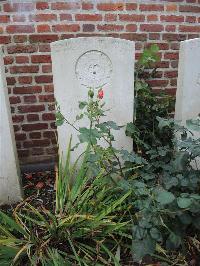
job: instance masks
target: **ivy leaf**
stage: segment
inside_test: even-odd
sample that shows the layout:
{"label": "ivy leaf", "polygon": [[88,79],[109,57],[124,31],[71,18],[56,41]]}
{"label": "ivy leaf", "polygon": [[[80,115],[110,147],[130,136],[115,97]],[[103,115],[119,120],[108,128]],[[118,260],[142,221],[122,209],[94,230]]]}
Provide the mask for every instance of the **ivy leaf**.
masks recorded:
{"label": "ivy leaf", "polygon": [[177,203],[180,208],[184,209],[189,207],[192,203],[192,199],[191,198],[187,198],[179,197],[177,199]]}
{"label": "ivy leaf", "polygon": [[200,119],[189,119],[191,120],[187,120],[186,123],[187,127],[191,129],[192,130],[196,131],[200,131]]}
{"label": "ivy leaf", "polygon": [[175,197],[172,193],[165,190],[161,190],[158,196],[157,195],[157,200],[160,204],[164,205],[169,204],[174,201]]}
{"label": "ivy leaf", "polygon": [[56,119],[56,126],[60,126],[63,125],[64,121],[64,117],[60,111],[58,111],[58,113],[57,111],[55,115]]}
{"label": "ivy leaf", "polygon": [[155,240],[149,237],[145,238],[147,239],[138,240],[134,240],[132,241],[132,245],[133,257],[135,261],[139,262],[144,256],[149,254],[150,256],[155,250],[156,244]]}
{"label": "ivy leaf", "polygon": [[150,234],[152,238],[158,241],[160,241],[162,238],[162,236],[160,232],[157,228],[154,227],[150,229]]}

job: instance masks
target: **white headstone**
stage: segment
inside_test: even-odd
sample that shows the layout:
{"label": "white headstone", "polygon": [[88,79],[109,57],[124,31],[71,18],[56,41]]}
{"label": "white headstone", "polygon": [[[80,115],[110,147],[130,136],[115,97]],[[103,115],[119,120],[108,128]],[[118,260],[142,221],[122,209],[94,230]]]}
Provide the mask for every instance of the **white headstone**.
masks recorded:
{"label": "white headstone", "polygon": [[0,46],[0,205],[9,203],[13,203],[21,200],[22,196],[19,179],[20,174],[18,165],[14,135],[11,117],[9,100],[8,99],[8,95],[5,78],[5,71],[3,61],[3,52]]}
{"label": "white headstone", "polygon": [[[187,120],[192,119],[196,119],[200,113],[200,38],[188,40],[181,42],[179,55],[178,78],[176,97],[175,115],[175,119],[181,121],[184,126]],[[200,138],[200,132],[196,131],[193,131],[193,138]],[[197,161],[199,168],[200,166],[200,157]],[[194,165],[196,168],[196,164],[191,164]]]}
{"label": "white headstone", "polygon": [[[55,97],[61,109],[61,113],[70,121],[74,121],[76,117],[80,112],[78,105],[78,101],[82,101],[87,100],[88,87],[92,87],[97,89],[102,87],[104,91],[104,99],[106,106],[110,110],[107,114],[106,120],[110,120],[114,121],[119,125],[123,125],[133,120],[134,81],[134,59],[135,49],[134,42],[113,38],[86,37],[58,41],[51,44]],[[71,135],[73,136],[73,144],[78,143],[77,132],[67,124],[58,128],[58,140],[60,152],[66,153],[66,149]],[[132,140],[125,136],[125,128],[115,132],[115,147],[120,149],[123,148],[128,150],[132,150]],[[72,161],[75,160],[82,150],[79,148],[74,153]],[[86,121],[82,121],[80,126],[87,126]]]}
{"label": "white headstone", "polygon": [[200,114],[200,38],[188,40],[181,42],[179,55],[178,78],[176,98],[175,119],[185,121],[188,119],[193,119],[197,118],[198,114]]}

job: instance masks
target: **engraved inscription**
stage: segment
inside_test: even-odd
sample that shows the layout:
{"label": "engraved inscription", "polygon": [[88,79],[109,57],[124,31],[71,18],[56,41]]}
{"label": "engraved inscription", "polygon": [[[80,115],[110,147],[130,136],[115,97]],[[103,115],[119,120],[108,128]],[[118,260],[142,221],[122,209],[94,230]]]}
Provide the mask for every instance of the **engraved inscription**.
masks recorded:
{"label": "engraved inscription", "polygon": [[96,88],[100,87],[108,83],[111,76],[112,70],[112,65],[111,61],[107,55],[99,51],[93,50],[87,52],[80,56],[76,63],[75,71],[76,73],[77,78],[83,86],[90,87]]}

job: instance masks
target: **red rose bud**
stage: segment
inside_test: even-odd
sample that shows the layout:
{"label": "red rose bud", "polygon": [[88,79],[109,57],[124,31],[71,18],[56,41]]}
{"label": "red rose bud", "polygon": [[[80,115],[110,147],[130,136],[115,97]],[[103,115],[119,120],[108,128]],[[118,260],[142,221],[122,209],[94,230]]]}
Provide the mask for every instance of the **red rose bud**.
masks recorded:
{"label": "red rose bud", "polygon": [[98,98],[101,99],[105,96],[104,95],[103,89],[100,89],[98,92]]}

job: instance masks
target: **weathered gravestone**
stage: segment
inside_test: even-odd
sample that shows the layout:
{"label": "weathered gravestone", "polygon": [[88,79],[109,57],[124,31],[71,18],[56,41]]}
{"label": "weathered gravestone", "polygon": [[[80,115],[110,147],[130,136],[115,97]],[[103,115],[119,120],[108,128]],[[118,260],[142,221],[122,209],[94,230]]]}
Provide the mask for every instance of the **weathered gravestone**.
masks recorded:
{"label": "weathered gravestone", "polygon": [[10,110],[10,106],[9,102],[5,78],[4,66],[3,61],[3,52],[0,46],[0,205],[3,204],[16,202],[22,199],[22,195],[20,187],[19,176],[20,176],[17,158],[15,142],[13,129]]}
{"label": "weathered gravestone", "polygon": [[[176,98],[175,115],[175,119],[181,121],[184,126],[187,120],[192,119],[196,119],[200,113],[200,38],[196,39],[187,40],[182,42],[181,41],[179,56],[178,78]],[[200,138],[200,132],[194,130],[193,133],[195,138]],[[198,164],[200,167],[200,157],[198,160]]]}
{"label": "weathered gravestone", "polygon": [[[60,106],[61,112],[69,121],[73,122],[80,111],[78,105],[78,101],[82,101],[87,100],[88,87],[91,87],[97,90],[102,87],[104,91],[104,100],[106,104],[105,108],[111,109],[107,114],[106,121],[110,120],[114,121],[119,125],[123,125],[133,120],[134,79],[134,42],[113,38],[102,38],[78,38],[59,41],[51,44],[53,71],[53,76],[55,92],[55,98]],[[73,137],[73,146],[78,142],[77,133],[73,128],[66,124],[58,128],[58,140],[60,152],[65,153],[71,134]],[[125,136],[124,128],[115,132],[115,147],[130,150],[132,149],[132,140]],[[72,163],[82,151],[80,146],[73,154]],[[79,125],[84,126],[89,126],[86,121],[81,121]]]}

